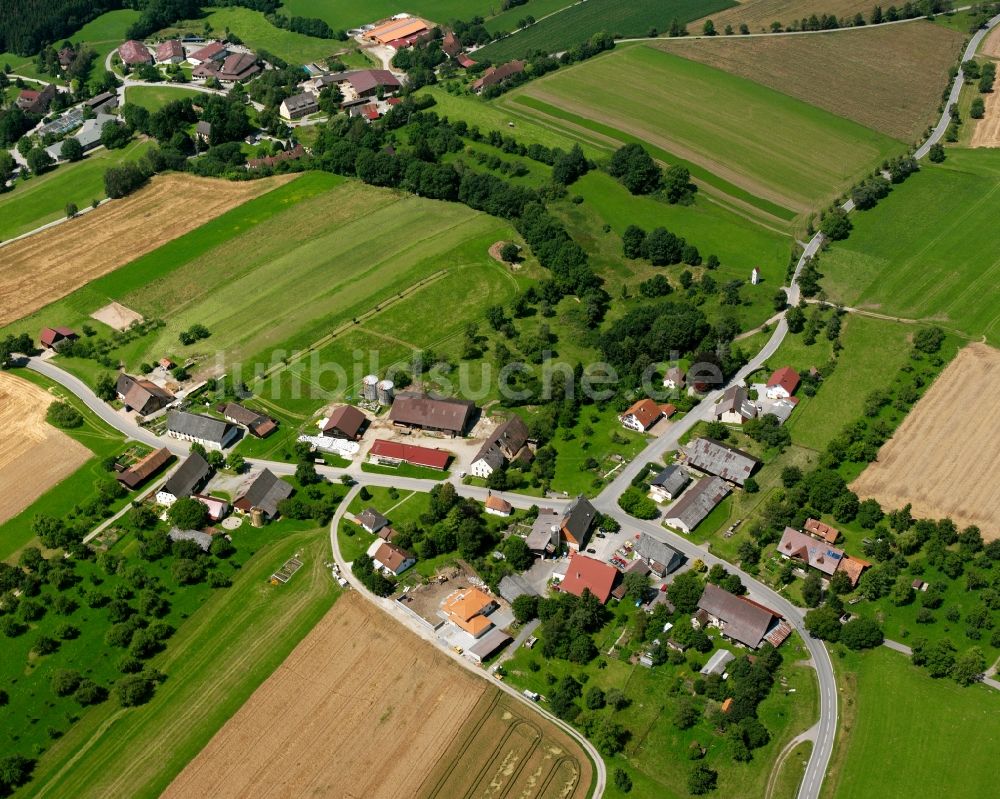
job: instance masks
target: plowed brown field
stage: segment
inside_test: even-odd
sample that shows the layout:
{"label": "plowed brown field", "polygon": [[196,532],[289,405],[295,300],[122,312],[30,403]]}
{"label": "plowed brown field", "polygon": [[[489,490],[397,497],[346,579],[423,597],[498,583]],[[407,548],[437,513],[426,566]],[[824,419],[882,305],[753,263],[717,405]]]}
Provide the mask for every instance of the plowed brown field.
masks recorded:
{"label": "plowed brown field", "polygon": [[45,492],[77,469],[91,457],[91,453],[86,447],[45,422],[46,408],[55,399],[42,388],[6,372],[0,371],[0,458],[0,524],[16,515]]}
{"label": "plowed brown field", "polygon": [[1000,394],[1000,351],[983,344],[971,344],[963,349],[911,411],[890,441],[884,445],[876,462],[871,464],[850,486],[862,498],[875,498],[887,509],[895,509],[912,502],[914,516],[928,518],[950,517],[958,526],[978,525],[986,541],[1000,538],[1000,493],[996,488],[1000,467],[1000,426],[996,421],[997,399]]}
{"label": "plowed brown field", "polygon": [[125,199],[108,203],[80,217],[7,245],[0,250],[0,326],[28,315],[51,302],[65,296],[81,286],[188,232],[230,209],[295,177],[291,175],[241,182],[204,178],[180,174],[156,176],[148,186]]}
{"label": "plowed brown field", "polygon": [[452,799],[465,796],[582,799],[590,788],[591,766],[586,757],[564,733],[488,684],[470,674],[351,591],[347,593],[164,792],[163,799],[185,799],[193,796],[230,797],[345,797],[369,799],[405,797]]}

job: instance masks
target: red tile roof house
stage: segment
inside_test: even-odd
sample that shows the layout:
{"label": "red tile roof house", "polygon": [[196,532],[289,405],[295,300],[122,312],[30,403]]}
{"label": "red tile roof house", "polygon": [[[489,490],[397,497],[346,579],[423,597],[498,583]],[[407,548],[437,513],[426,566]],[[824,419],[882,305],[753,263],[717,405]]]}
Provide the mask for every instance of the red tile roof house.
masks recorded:
{"label": "red tile roof house", "polygon": [[42,347],[49,349],[58,350],[64,341],[80,338],[75,331],[66,327],[57,327],[55,328],[44,328],[41,332],[39,338]]}
{"label": "red tile roof house", "polygon": [[40,90],[32,90],[26,89],[21,91],[16,101],[16,106],[27,113],[43,114],[47,111],[52,100],[55,96],[57,91],[54,84],[48,84]]}
{"label": "red tile roof house", "polygon": [[297,160],[305,155],[305,151],[300,143],[296,143],[295,147],[289,150],[283,151],[271,156],[266,156],[259,158],[255,158],[247,160],[247,168],[248,170],[272,167],[281,162],[291,160]]}
{"label": "red tile roof house", "polygon": [[794,393],[800,382],[800,378],[797,372],[790,367],[786,366],[780,368],[773,373],[766,385],[765,393],[768,398],[773,399],[790,398]]}
{"label": "red tile roof house", "polygon": [[615,582],[620,572],[611,565],[577,553],[573,553],[567,566],[565,576],[559,584],[559,590],[581,597],[584,590],[588,590],[603,604],[607,602],[611,594]]}
{"label": "red tile roof house", "polygon": [[171,39],[158,44],[156,51],[156,62],[177,64],[185,60],[185,55],[183,47],[179,41],[175,39]]}
{"label": "red tile roof house", "polygon": [[637,401],[618,418],[624,427],[640,432],[645,432],[664,416],[664,411],[652,400],[647,398]]}
{"label": "red tile roof house", "polygon": [[497,84],[501,82],[512,75],[522,72],[526,66],[526,61],[512,61],[497,67],[491,67],[484,71],[481,77],[472,84],[472,88],[473,92],[478,93],[484,89]]}
{"label": "red tile roof house", "polygon": [[123,63],[129,66],[133,66],[141,64],[152,64],[154,59],[152,55],[143,43],[135,40],[128,40],[118,47],[118,53]]}
{"label": "red tile roof house", "polygon": [[187,59],[192,65],[200,65],[210,61],[221,61],[225,59],[229,53],[224,43],[220,42],[213,42],[190,54]]}

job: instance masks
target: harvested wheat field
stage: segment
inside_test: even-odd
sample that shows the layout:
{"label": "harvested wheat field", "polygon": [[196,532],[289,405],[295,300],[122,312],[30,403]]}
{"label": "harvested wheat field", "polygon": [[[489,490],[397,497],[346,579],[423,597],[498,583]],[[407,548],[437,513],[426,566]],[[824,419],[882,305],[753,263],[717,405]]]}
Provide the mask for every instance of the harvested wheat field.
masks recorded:
{"label": "harvested wheat field", "polygon": [[46,408],[55,399],[43,389],[7,372],[0,371],[0,430],[5,431],[0,438],[0,524],[10,519],[78,468],[91,457],[91,452],[84,446],[52,426],[45,421]]}
{"label": "harvested wheat field", "polygon": [[1000,59],[1000,26],[989,33],[984,42],[981,49],[981,54],[990,57]]}
{"label": "harvested wheat field", "polygon": [[909,23],[900,25],[854,29],[840,33],[802,36],[751,37],[717,37],[713,39],[666,39],[656,44],[659,48],[754,81],[903,141],[913,141],[937,115],[941,93],[947,84],[948,69],[958,57],[964,38],[959,32],[933,24]]}
{"label": "harvested wheat field", "polygon": [[[984,95],[985,106],[983,118],[976,121],[971,140],[970,146],[975,148],[980,147],[1000,148],[1000,100],[997,90]],[[1000,47],[1000,39],[997,39],[997,46]],[[1000,31],[998,27],[995,32]]]}
{"label": "harvested wheat field", "polygon": [[191,796],[234,797],[345,797],[364,799],[407,797],[511,796],[574,799],[585,797],[590,785],[591,765],[576,745],[547,721],[505,699],[484,680],[473,676],[353,592],[348,592],[164,792],[165,799],[184,799]]}
{"label": "harvested wheat field", "polygon": [[876,498],[887,509],[895,509],[912,502],[914,516],[929,518],[949,517],[960,527],[977,524],[986,540],[1000,539],[1000,494],[996,487],[1000,472],[1000,426],[996,421],[997,399],[1000,394],[1000,350],[976,343],[963,348],[911,411],[890,441],[882,447],[877,461],[869,466],[850,486],[861,498]]}
{"label": "harvested wheat field", "polygon": [[77,218],[3,247],[0,256],[4,268],[0,274],[0,327],[28,315],[85,284],[184,234],[226,211],[295,177],[291,175],[239,182],[177,174],[155,176],[148,186],[125,199],[112,202]]}

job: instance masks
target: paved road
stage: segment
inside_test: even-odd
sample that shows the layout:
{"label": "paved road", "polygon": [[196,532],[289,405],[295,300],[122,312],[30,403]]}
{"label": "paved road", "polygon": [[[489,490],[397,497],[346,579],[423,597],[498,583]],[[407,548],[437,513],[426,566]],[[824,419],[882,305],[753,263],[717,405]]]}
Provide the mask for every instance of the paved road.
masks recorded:
{"label": "paved road", "polygon": [[577,741],[590,757],[595,768],[593,797],[598,798],[603,796],[607,781],[607,770],[602,757],[593,745],[574,728],[532,701],[506,683],[492,679],[480,668],[442,643],[431,629],[391,599],[378,597],[368,591],[353,574],[340,550],[337,529],[349,505],[361,488],[360,484],[351,489],[340,504],[331,522],[330,531],[331,547],[335,561],[340,567],[341,572],[352,588],[415,634],[432,644],[455,663],[478,677],[486,679],[493,685],[545,717]]}

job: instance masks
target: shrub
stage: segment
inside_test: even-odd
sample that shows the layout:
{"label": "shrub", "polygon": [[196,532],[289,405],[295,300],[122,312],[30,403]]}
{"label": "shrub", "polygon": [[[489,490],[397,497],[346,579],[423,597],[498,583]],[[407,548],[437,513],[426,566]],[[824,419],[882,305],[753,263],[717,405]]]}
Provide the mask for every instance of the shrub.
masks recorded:
{"label": "shrub", "polygon": [[71,405],[66,402],[58,401],[50,404],[46,414],[46,418],[49,423],[57,427],[64,429],[73,429],[81,427],[84,420],[81,414]]}

